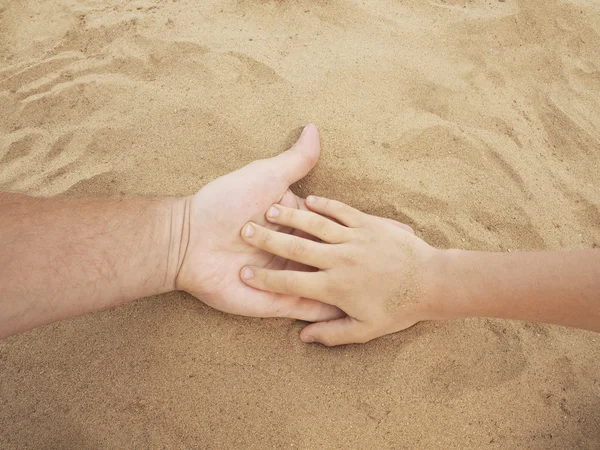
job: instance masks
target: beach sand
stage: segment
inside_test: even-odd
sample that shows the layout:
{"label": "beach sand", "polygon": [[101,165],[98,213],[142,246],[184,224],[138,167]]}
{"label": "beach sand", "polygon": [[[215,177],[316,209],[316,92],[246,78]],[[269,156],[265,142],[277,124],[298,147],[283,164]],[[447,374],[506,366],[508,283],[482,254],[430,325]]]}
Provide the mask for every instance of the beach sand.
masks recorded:
{"label": "beach sand", "polygon": [[[322,157],[314,172],[294,188],[297,193],[330,196],[372,213],[407,222],[432,245],[494,251],[596,247],[600,245],[600,7],[598,0],[336,0],[307,2],[274,0],[102,0],[0,0],[0,189],[45,196],[189,195],[213,179],[258,158],[274,155],[290,146],[304,123],[316,122],[322,135]],[[421,324],[362,346],[331,348],[300,343],[297,335],[303,324],[289,320],[251,319],[222,314],[183,293],[173,293],[45,327],[0,341],[0,448],[90,448],[331,449],[600,448],[600,335],[553,326],[483,319]]]}

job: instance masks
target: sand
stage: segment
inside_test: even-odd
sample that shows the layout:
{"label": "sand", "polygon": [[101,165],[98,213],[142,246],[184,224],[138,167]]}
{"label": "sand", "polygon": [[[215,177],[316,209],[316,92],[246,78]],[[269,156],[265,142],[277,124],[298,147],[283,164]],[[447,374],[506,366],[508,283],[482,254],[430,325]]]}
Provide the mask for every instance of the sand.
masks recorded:
{"label": "sand", "polygon": [[[92,196],[190,194],[208,182],[255,159],[276,154],[292,143],[303,123],[316,122],[322,133],[323,154],[316,171],[294,188],[297,193],[332,196],[368,212],[407,222],[431,245],[486,250],[584,248],[600,246],[600,4],[597,0],[337,0],[308,2],[264,0],[103,0],[0,0],[0,189],[40,195]],[[302,343],[296,338],[303,324],[289,320],[249,319],[222,314],[183,293],[173,293],[46,327],[0,341],[0,448],[209,448],[213,449],[276,448],[330,449],[335,448],[600,448],[600,335],[553,326],[483,319],[419,324],[410,330],[363,345],[331,349]]]}

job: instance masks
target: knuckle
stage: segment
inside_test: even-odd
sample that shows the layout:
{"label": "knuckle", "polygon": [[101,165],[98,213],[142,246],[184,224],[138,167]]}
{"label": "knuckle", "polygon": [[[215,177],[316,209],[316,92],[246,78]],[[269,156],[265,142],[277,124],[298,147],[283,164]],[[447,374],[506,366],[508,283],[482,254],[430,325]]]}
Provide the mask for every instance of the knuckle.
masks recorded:
{"label": "knuckle", "polygon": [[324,334],[319,338],[319,342],[324,345],[328,347],[331,347],[336,345],[336,343],[332,336],[328,334]]}
{"label": "knuckle", "polygon": [[359,264],[360,260],[359,256],[356,252],[352,251],[343,251],[338,255],[338,259],[341,264],[347,266],[355,266]]}
{"label": "knuckle", "polygon": [[311,229],[312,229],[318,232],[323,233],[327,231],[327,227],[328,223],[327,223],[326,219],[320,216],[315,217],[311,218],[311,224],[310,222]]}
{"label": "knuckle", "polygon": [[261,230],[257,233],[259,233],[259,240],[264,248],[270,248],[272,243],[272,237],[271,233],[267,230]]}
{"label": "knuckle", "polygon": [[297,210],[296,210],[292,208],[280,208],[281,214],[280,221],[284,221],[287,223],[291,222],[296,220],[297,214]]}
{"label": "knuckle", "polygon": [[343,290],[344,288],[342,283],[336,282],[329,280],[324,283],[323,291],[324,290],[327,299],[335,300],[343,296]]}
{"label": "knuckle", "polygon": [[299,238],[297,238],[292,245],[291,251],[292,255],[299,257],[304,255],[306,251],[306,245],[303,239]]}
{"label": "knuckle", "polygon": [[260,270],[257,274],[257,279],[262,287],[268,287],[270,286],[271,278],[268,271],[264,270]]}
{"label": "knuckle", "polygon": [[298,278],[296,277],[292,274],[287,274],[283,279],[283,287],[286,292],[288,292],[292,293],[297,291],[298,285]]}

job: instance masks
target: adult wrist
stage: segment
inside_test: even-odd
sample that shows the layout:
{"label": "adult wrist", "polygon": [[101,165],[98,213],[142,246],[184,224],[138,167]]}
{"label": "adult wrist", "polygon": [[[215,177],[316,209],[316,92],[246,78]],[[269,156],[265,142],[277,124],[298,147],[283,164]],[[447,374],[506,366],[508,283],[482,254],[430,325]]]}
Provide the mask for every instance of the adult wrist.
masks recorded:
{"label": "adult wrist", "polygon": [[166,281],[165,286],[168,291],[181,289],[179,277],[189,245],[191,228],[190,220],[192,196],[180,197],[171,199],[170,204],[170,212],[168,231],[168,240],[166,260]]}

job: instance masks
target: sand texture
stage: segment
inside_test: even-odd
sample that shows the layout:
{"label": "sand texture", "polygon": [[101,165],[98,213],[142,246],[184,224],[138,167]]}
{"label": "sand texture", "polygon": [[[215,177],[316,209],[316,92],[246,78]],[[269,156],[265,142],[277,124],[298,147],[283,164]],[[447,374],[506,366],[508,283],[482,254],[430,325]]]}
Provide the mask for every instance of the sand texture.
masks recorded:
{"label": "sand texture", "polygon": [[[313,0],[0,0],[0,189],[40,195],[95,196],[192,193],[211,180],[258,158],[274,155],[292,143],[302,125],[312,120],[321,130],[323,150],[319,166],[294,190],[337,198],[371,213],[405,221],[432,245],[485,250],[587,248],[600,245],[600,2],[596,0]],[[420,324],[407,331],[363,345],[331,349],[302,343],[296,338],[303,324],[289,320],[249,319],[218,313],[184,293],[174,293],[38,329],[0,342],[0,448],[87,448],[333,449],[600,448],[600,335],[551,326],[484,319]]]}

